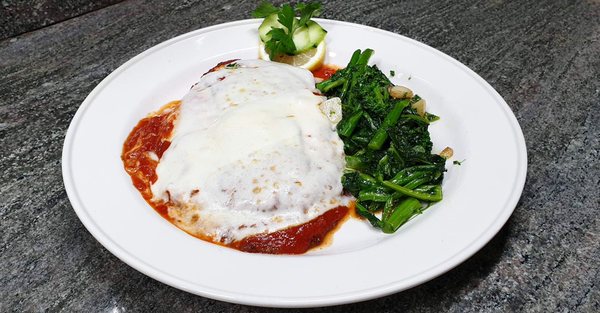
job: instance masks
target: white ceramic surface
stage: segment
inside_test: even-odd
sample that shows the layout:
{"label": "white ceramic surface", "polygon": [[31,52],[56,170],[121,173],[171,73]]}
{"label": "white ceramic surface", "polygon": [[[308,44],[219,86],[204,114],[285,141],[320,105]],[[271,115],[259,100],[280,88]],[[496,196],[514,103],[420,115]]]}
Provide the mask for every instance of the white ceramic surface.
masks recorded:
{"label": "white ceramic surface", "polygon": [[[454,59],[428,46],[400,35],[361,25],[328,20],[318,20],[327,31],[328,63],[344,66],[355,49],[373,48],[376,52],[371,61],[387,72],[395,70],[394,82],[410,87],[427,101],[429,111],[442,117],[430,127],[436,153],[448,145],[454,149],[456,160],[465,160],[461,167],[447,162],[448,171],[443,184],[444,199],[391,235],[385,235],[359,220],[349,220],[335,235],[332,245],[298,256],[282,256],[250,254],[214,245],[195,238],[176,228],[147,205],[133,186],[120,161],[122,144],[133,126],[147,114],[172,100],[180,99],[205,71],[223,60],[257,58],[257,20],[245,20],[218,25],[188,33],[160,44],[131,59],[103,80],[87,97],[75,115],[66,136],[63,152],[63,178],[72,206],[85,226],[102,245],[130,266],[155,279],[180,289],[210,298],[244,304],[279,307],[310,307],[355,302],[398,292],[429,280],[451,269],[475,253],[497,233],[512,213],[523,188],[526,172],[526,147],[520,127],[510,109],[497,92],[478,75]],[[380,267],[362,270],[370,265],[394,262],[393,269],[383,274]]]}

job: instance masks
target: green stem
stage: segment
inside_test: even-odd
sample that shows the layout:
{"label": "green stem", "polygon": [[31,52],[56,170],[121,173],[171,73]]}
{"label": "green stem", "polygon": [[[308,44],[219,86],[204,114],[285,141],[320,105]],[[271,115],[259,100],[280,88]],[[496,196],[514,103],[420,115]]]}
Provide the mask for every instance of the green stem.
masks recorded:
{"label": "green stem", "polygon": [[382,215],[382,222],[386,221],[393,212],[393,205],[395,198],[394,196],[390,196],[385,203]]}
{"label": "green stem", "polygon": [[355,50],[347,66],[348,67],[355,65],[358,61],[361,55],[361,51],[362,50],[358,49],[356,50]]}
{"label": "green stem", "polygon": [[405,188],[411,189],[415,190],[414,189],[432,180],[433,177],[432,177],[428,175],[423,177],[415,179],[404,185]]}
{"label": "green stem", "polygon": [[436,202],[442,200],[442,193],[441,186],[437,185],[431,186],[433,185],[422,186],[413,190],[393,183],[389,181],[382,181],[383,185],[389,188],[397,191],[407,196],[426,201]]}
{"label": "green stem", "polygon": [[366,65],[368,62],[374,51],[371,49],[365,49],[360,56],[356,64],[359,65]]}
{"label": "green stem", "polygon": [[359,110],[351,116],[349,118],[338,125],[338,133],[340,136],[349,137],[352,133],[357,125],[359,121],[362,116],[363,112],[362,110]]}
{"label": "green stem", "polygon": [[360,215],[366,218],[373,226],[377,228],[381,228],[382,227],[382,223],[374,214],[370,212],[362,205],[358,202],[355,203],[356,208],[356,212]]}
{"label": "green stem", "polygon": [[393,109],[388,113],[381,125],[369,143],[368,147],[373,150],[379,150],[385,142],[388,136],[388,129],[395,124],[398,120],[403,110],[408,106],[409,102],[408,100],[402,100],[404,101],[397,102]]}
{"label": "green stem", "polygon": [[359,193],[358,200],[361,201],[369,201],[380,202],[384,202],[388,201],[391,197],[390,195],[383,193],[376,192],[372,191],[367,191],[361,190]]}
{"label": "green stem", "polygon": [[382,188],[381,184],[374,178],[373,177],[366,174],[360,173],[359,172],[359,177],[361,180],[361,184],[362,184],[367,187]]}
{"label": "green stem", "polygon": [[326,93],[330,90],[343,84],[348,80],[345,78],[339,78],[341,79],[334,80],[330,79],[316,84],[316,88],[320,90],[322,93]]}
{"label": "green stem", "polygon": [[394,211],[390,214],[388,218],[383,220],[382,224],[383,224],[382,230],[386,233],[393,233],[401,226],[406,223],[409,219],[415,215],[420,213],[422,205],[419,201],[413,198],[407,198],[399,204]]}
{"label": "green stem", "polygon": [[423,117],[417,115],[409,114],[404,114],[400,116],[400,118],[405,119],[410,119],[422,124],[430,124],[430,121],[427,119]]}
{"label": "green stem", "polygon": [[363,169],[364,168],[364,164],[361,159],[360,157],[352,156],[346,156],[345,158],[346,164],[346,168],[348,168],[359,171]]}
{"label": "green stem", "polygon": [[390,181],[395,184],[403,186],[407,184],[411,181],[418,178],[423,177],[428,174],[439,171],[437,166],[433,165],[420,165],[406,168],[398,172]]}

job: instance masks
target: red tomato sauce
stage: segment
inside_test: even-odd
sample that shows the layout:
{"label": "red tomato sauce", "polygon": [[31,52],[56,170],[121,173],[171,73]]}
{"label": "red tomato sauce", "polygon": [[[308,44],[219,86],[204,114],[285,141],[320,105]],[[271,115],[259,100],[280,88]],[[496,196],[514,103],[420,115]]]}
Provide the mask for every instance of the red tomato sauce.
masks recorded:
{"label": "red tomato sauce", "polygon": [[315,78],[319,78],[325,80],[326,80],[332,77],[331,76],[337,72],[340,68],[334,65],[330,65],[324,64],[319,68],[313,71],[312,70],[313,75]]}
{"label": "red tomato sauce", "polygon": [[271,233],[267,234],[255,235],[247,237],[233,244],[233,247],[242,251],[256,253],[283,254],[301,254],[321,244],[327,234],[337,226],[339,222],[347,216],[349,210],[348,207],[341,206],[328,211],[316,218],[306,223]]}
{"label": "red tomato sauce", "polygon": [[219,63],[215,66],[207,71],[207,72],[203,74],[203,76],[209,73],[217,71],[222,69],[227,65],[239,60],[240,59],[233,59],[225,61]]}
{"label": "red tomato sauce", "polygon": [[[158,178],[156,172],[158,161],[170,145],[170,138],[181,101],[173,101],[162,108],[156,113],[141,120],[133,129],[124,143],[121,157],[126,171],[131,177],[133,184],[147,202],[162,216],[171,222],[173,222],[168,213],[169,202],[159,201],[153,201],[151,186]],[[306,223],[270,233],[250,236],[238,241],[225,245],[244,252],[278,254],[301,254],[322,244],[327,237],[349,213],[349,208],[341,206],[330,210]],[[216,244],[223,245],[215,240],[202,234],[189,234],[193,236]]]}
{"label": "red tomato sauce", "polygon": [[159,110],[158,114],[149,116],[141,120],[130,133],[124,144],[121,157],[124,164],[125,169],[130,176],[134,185],[142,195],[145,200],[154,207],[156,211],[166,218],[168,216],[166,204],[162,202],[158,203],[150,201],[153,196],[150,186],[157,180],[156,169],[159,160],[170,145],[169,139],[173,128],[173,124],[177,116],[180,101],[174,101],[169,103]]}

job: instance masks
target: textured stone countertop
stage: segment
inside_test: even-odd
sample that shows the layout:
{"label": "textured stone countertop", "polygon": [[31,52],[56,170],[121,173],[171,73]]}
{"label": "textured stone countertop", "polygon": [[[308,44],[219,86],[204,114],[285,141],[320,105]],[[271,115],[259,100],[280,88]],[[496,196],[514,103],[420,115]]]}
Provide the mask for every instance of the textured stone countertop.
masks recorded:
{"label": "textured stone countertop", "polygon": [[[382,298],[354,304],[309,310],[323,312],[395,311],[414,312],[485,312],[510,311],[561,312],[600,312],[600,142],[600,2],[596,0],[574,1],[511,1],[495,0],[473,1],[326,1],[324,17],[370,25],[413,38],[444,52],[462,62],[486,79],[506,100],[521,125],[528,146],[528,175],[523,194],[511,218],[498,234],[478,253],[446,274],[414,288]],[[179,312],[270,312],[275,310],[231,304],[195,296],[155,281],[118,260],[95,240],[76,217],[65,192],[61,172],[61,154],[66,128],[85,97],[102,79],[131,57],[169,38],[210,25],[247,18],[257,1],[140,1],[134,0],[75,8],[65,5],[57,9],[31,5],[35,10],[30,21],[14,17],[19,1],[2,1],[0,19],[0,97],[0,311]],[[32,1],[46,5],[57,1]],[[86,1],[66,1],[61,3],[82,3]]]}

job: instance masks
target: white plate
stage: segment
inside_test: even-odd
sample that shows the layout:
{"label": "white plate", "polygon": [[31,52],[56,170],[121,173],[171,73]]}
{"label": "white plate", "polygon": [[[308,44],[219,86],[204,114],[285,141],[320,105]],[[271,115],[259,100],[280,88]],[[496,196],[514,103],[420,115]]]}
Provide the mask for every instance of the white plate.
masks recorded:
{"label": "white plate", "polygon": [[180,99],[202,74],[220,61],[237,58],[257,58],[257,20],[245,20],[215,26],[188,33],[160,44],[131,59],[103,80],[87,97],[75,115],[66,136],[63,153],[63,173],[66,190],[75,211],[85,226],[102,245],[126,263],[145,274],[169,285],[202,296],[235,303],[279,307],[309,307],[355,302],[398,292],[429,280],[449,270],[475,253],[495,235],[510,216],[520,196],[526,176],[526,150],[523,135],[511,110],[494,89],[475,73],[454,59],[426,45],[390,32],[355,24],[328,20],[318,20],[327,31],[328,63],[345,65],[355,49],[371,48],[376,51],[372,61],[385,71],[395,70],[395,83],[406,85],[427,100],[428,110],[442,117],[431,128],[435,152],[451,145],[457,160],[467,159],[460,167],[449,162],[444,185],[444,200],[404,226],[394,235],[384,235],[363,222],[350,219],[335,235],[333,245],[301,256],[280,256],[243,253],[199,240],[178,229],[156,213],[133,187],[120,159],[122,144],[133,126],[145,115],[171,100]]}

